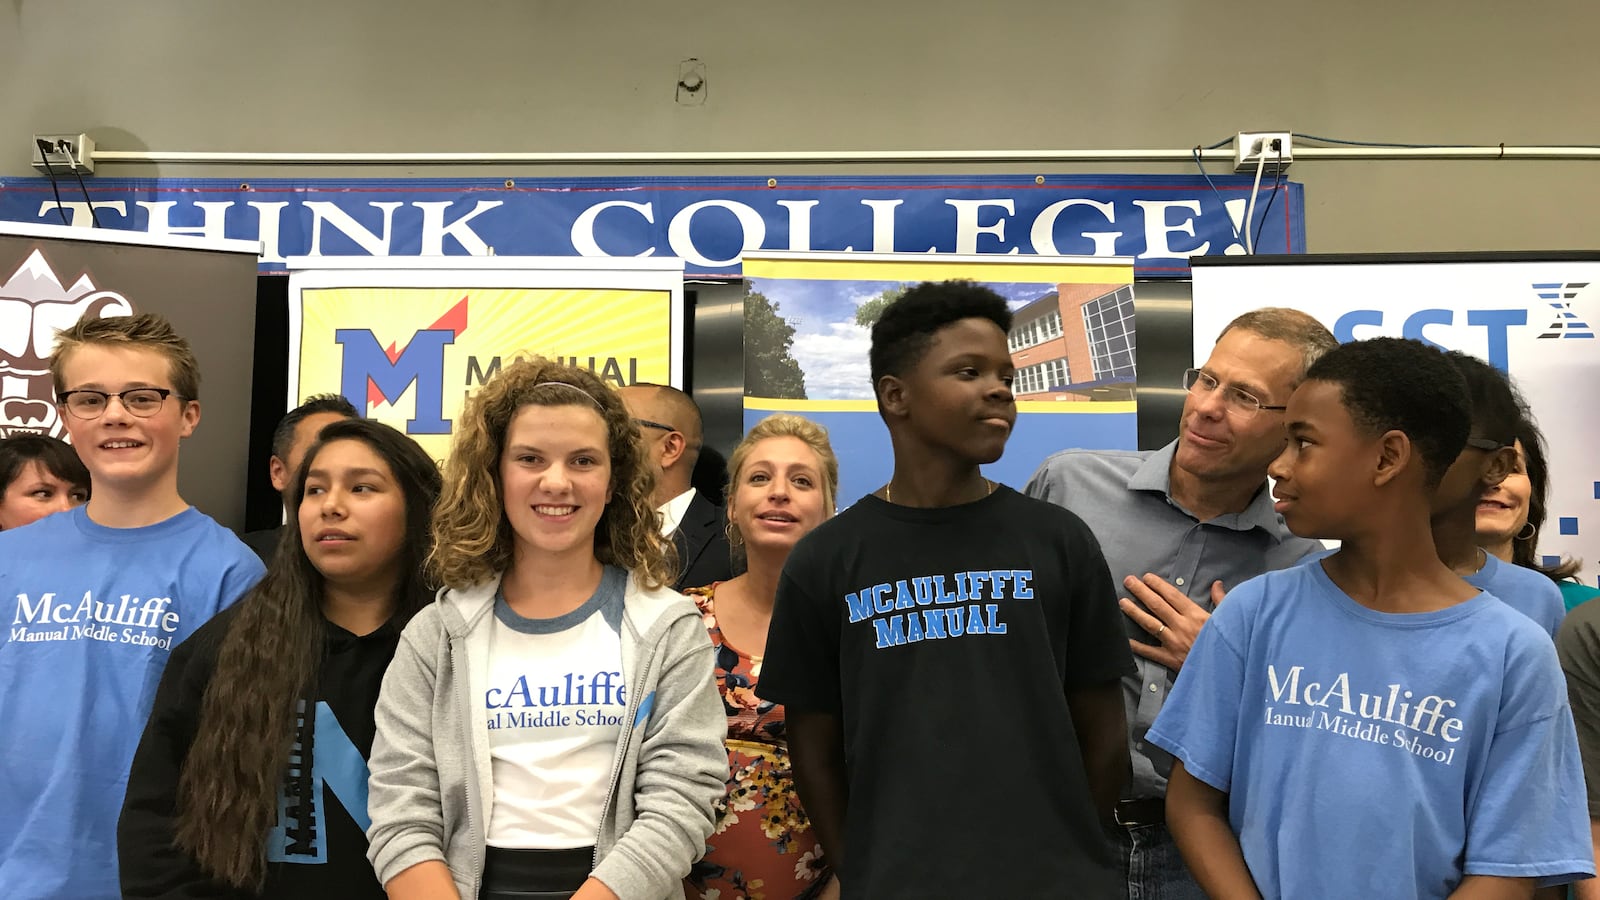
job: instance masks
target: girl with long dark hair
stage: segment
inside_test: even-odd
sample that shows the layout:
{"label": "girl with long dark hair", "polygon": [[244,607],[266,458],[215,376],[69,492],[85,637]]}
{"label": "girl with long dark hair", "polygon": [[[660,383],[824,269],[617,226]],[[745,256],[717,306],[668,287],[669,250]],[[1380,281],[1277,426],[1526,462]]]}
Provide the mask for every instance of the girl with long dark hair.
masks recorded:
{"label": "girl with long dark hair", "polygon": [[367,772],[379,688],[404,625],[433,595],[424,573],[430,512],[442,484],[438,467],[413,440],[385,425],[364,419],[328,424],[296,473],[286,531],[264,579],[236,605],[213,619],[173,651],[133,764],[117,835],[124,897],[381,898],[385,894],[366,860]]}
{"label": "girl with long dark hair", "polygon": [[407,626],[380,696],[372,761],[370,857],[392,900],[509,900],[515,898],[663,900],[674,895],[712,829],[712,804],[723,792],[725,719],[712,676],[712,646],[694,605],[668,587],[677,572],[651,500],[653,480],[633,421],[618,395],[589,371],[532,357],[510,364],[472,396],[460,417],[435,520],[431,563],[446,591]]}

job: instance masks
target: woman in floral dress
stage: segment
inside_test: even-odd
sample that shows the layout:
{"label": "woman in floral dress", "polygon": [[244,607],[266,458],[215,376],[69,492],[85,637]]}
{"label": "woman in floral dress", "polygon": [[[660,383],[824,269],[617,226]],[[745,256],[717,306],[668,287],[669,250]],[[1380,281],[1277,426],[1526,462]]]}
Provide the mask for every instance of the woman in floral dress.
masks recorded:
{"label": "woman in floral dress", "polygon": [[746,555],[748,570],[731,580],[685,591],[698,604],[716,650],[715,673],[727,712],[729,779],[705,857],[694,866],[684,885],[687,900],[782,900],[838,897],[838,888],[795,791],[787,747],[783,708],[755,696],[779,575],[791,549],[799,539],[835,512],[837,461],[822,427],[799,416],[780,414],[765,419],[750,430],[731,455],[727,509],[730,544]]}

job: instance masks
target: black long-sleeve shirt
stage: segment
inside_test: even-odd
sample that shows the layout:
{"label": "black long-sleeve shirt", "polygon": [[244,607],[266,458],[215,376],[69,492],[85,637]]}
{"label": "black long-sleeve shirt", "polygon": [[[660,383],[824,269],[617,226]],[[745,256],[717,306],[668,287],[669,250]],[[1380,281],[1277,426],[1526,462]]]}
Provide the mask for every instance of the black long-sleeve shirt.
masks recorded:
{"label": "black long-sleeve shirt", "polygon": [[207,876],[190,854],[173,845],[179,775],[196,734],[203,697],[214,672],[220,646],[239,607],[234,607],[211,620],[172,652],[155,697],[153,709],[133,762],[118,829],[121,887],[126,898],[241,900],[248,898],[299,900],[328,897],[381,900],[386,896],[366,858],[366,765],[374,735],[374,710],[385,671],[397,648],[399,629],[391,622],[361,638],[331,623],[326,623],[326,648],[312,693],[302,710],[289,763],[282,782],[279,822],[263,837],[269,861],[265,886],[260,894],[234,889]]}

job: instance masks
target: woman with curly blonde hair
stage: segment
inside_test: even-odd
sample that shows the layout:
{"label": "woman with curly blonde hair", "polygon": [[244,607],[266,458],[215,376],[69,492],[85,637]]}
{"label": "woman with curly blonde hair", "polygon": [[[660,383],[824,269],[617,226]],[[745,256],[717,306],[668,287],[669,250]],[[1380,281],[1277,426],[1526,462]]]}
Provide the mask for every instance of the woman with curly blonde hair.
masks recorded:
{"label": "woman with curly blonde hair", "polygon": [[535,357],[514,362],[470,398],[460,420],[433,526],[432,570],[445,588],[405,631],[379,700],[370,780],[370,860],[393,900],[552,898],[659,900],[672,896],[713,828],[712,803],[723,793],[725,723],[711,675],[712,649],[694,606],[668,588],[674,569],[651,503],[652,480],[635,428],[619,397],[590,372]]}
{"label": "woman with curly blonde hair", "polygon": [[780,574],[796,542],[834,514],[839,468],[825,428],[803,417],[778,413],[755,424],[732,452],[729,463],[730,485],[726,506],[730,544],[744,551],[748,571],[727,581],[691,590],[716,650],[715,673],[728,722],[726,795],[718,806],[718,820],[704,859],[695,864],[685,884],[685,900],[744,898],[760,894],[772,900],[837,898],[839,891],[795,789],[790,763],[783,707],[755,696]]}

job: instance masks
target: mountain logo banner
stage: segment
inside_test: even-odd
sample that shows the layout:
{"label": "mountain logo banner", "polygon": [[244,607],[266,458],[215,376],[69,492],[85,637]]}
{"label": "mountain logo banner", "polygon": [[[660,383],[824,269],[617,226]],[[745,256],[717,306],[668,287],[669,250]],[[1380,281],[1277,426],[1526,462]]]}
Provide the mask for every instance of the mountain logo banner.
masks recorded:
{"label": "mountain logo banner", "polygon": [[0,438],[31,433],[68,439],[49,366],[57,334],[85,316],[104,318],[150,313],[162,314],[189,343],[201,369],[201,424],[184,443],[177,487],[185,499],[225,526],[240,527],[244,522],[249,424],[254,353],[257,262],[261,247],[254,243],[43,225],[0,224]]}

